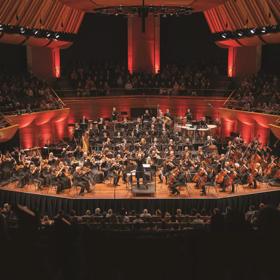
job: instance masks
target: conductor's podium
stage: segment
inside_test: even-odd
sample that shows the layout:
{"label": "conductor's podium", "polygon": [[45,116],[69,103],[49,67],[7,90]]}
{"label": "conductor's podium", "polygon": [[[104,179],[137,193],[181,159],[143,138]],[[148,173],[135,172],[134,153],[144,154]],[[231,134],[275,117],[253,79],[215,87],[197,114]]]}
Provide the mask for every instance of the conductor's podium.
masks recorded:
{"label": "conductor's podium", "polygon": [[145,185],[147,186],[145,186],[141,184],[139,188],[138,188],[136,184],[133,184],[131,189],[133,196],[154,196],[156,192],[156,190],[155,183],[151,182],[150,182]]}

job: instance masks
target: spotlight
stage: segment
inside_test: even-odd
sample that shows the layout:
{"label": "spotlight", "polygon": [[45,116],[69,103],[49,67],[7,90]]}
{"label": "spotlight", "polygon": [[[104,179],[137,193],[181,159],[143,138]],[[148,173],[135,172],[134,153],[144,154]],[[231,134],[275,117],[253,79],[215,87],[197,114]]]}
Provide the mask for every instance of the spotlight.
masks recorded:
{"label": "spotlight", "polygon": [[55,35],[56,40],[57,39],[61,36],[57,33]]}
{"label": "spotlight", "polygon": [[227,38],[227,34],[225,33],[224,33],[220,36],[225,39]]}
{"label": "spotlight", "polygon": [[254,28],[255,29],[251,29],[250,32],[251,34],[255,34],[256,33],[256,29]]}
{"label": "spotlight", "polygon": [[236,34],[240,37],[244,36],[243,35],[243,32],[241,31],[240,31]]}
{"label": "spotlight", "polygon": [[38,30],[34,30],[34,35],[38,35],[39,31]]}
{"label": "spotlight", "polygon": [[47,39],[48,38],[52,35],[48,32],[47,34],[46,34]]}
{"label": "spotlight", "polygon": [[21,27],[20,29],[20,33],[23,34],[25,33],[25,28]]}
{"label": "spotlight", "polygon": [[0,31],[2,31],[4,29],[2,24],[0,24]]}
{"label": "spotlight", "polygon": [[267,30],[266,27],[263,27],[261,30],[262,33],[266,33]]}

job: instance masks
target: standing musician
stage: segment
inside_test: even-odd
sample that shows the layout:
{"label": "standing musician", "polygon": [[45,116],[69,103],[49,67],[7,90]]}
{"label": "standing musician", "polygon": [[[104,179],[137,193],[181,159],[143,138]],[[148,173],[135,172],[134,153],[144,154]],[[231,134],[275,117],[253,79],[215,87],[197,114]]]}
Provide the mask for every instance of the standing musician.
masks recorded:
{"label": "standing musician", "polygon": [[186,113],[185,114],[186,122],[187,124],[191,123],[193,118],[192,119],[192,114],[190,109],[187,109]]}
{"label": "standing musician", "polygon": [[140,179],[144,180],[143,181],[143,184],[146,189],[147,187],[146,183],[147,183],[144,171],[144,169],[143,165],[145,161],[144,160],[144,153],[141,151],[140,151],[136,153],[136,160],[135,158],[136,164],[136,172],[137,188],[140,188]]}
{"label": "standing musician", "polygon": [[111,115],[111,120],[112,122],[116,122],[118,120],[118,116],[119,114],[116,109],[116,107],[113,107]]}

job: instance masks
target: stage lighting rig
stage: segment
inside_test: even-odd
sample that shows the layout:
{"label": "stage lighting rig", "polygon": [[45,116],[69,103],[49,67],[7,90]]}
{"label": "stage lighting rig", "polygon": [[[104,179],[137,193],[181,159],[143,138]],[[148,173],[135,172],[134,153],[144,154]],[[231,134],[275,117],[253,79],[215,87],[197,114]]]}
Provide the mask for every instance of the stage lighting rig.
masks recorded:
{"label": "stage lighting rig", "polygon": [[142,32],[145,32],[145,24],[146,18],[150,15],[167,17],[170,16],[177,16],[175,17],[185,16],[189,15],[193,13],[193,9],[191,7],[181,6],[174,6],[152,5],[146,5],[144,0],[142,0],[142,5],[128,6],[127,5],[123,6],[114,6],[98,8],[93,10],[92,13],[97,14],[105,15],[124,16],[139,16],[142,20]]}
{"label": "stage lighting rig", "polygon": [[213,34],[214,40],[217,41],[221,41],[233,39],[240,39],[248,37],[259,36],[261,36],[274,33],[280,33],[280,24],[276,25],[273,25],[257,27],[251,28],[241,29],[233,31],[229,31],[229,30],[218,33]]}
{"label": "stage lighting rig", "polygon": [[14,34],[19,34],[27,37],[32,36],[38,38],[45,38],[51,40],[72,41],[74,41],[76,34],[71,33],[59,32],[55,32],[50,30],[38,29],[30,28],[21,26],[17,26],[2,24],[0,22],[0,29],[1,33]]}

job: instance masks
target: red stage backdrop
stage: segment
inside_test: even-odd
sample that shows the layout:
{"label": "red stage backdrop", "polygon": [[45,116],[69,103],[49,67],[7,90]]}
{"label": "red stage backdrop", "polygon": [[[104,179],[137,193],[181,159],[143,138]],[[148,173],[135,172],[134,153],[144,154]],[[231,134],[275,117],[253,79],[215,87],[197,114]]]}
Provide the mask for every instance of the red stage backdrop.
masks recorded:
{"label": "red stage backdrop", "polygon": [[12,126],[5,127],[0,129],[0,143],[3,143],[8,141],[13,138],[18,129],[18,125],[10,125]]}
{"label": "red stage backdrop", "polygon": [[21,148],[30,148],[39,146],[40,147],[48,143],[54,143],[66,136],[67,136],[67,121],[69,113],[69,108],[64,109],[47,111],[28,114],[18,115],[11,115],[6,117],[10,124],[18,124],[19,128]]}
{"label": "red stage backdrop", "polygon": [[222,137],[228,137],[232,131],[238,132],[242,137],[247,142],[255,138],[259,138],[259,141],[263,144],[267,144],[269,139],[270,129],[269,125],[275,123],[280,116],[267,114],[250,112],[235,110],[224,108],[220,108],[218,111],[220,112],[220,116],[222,125]]}

